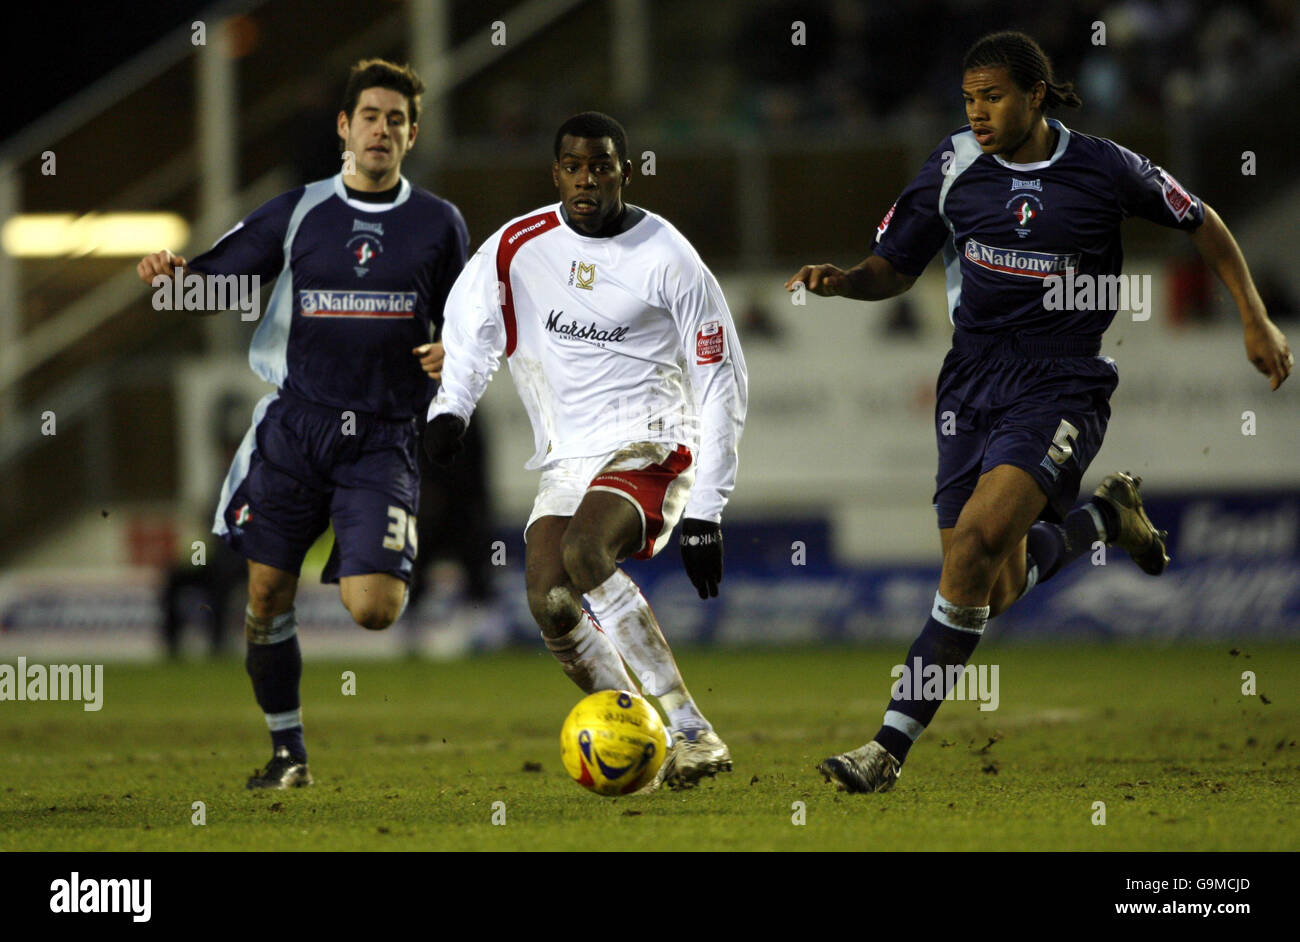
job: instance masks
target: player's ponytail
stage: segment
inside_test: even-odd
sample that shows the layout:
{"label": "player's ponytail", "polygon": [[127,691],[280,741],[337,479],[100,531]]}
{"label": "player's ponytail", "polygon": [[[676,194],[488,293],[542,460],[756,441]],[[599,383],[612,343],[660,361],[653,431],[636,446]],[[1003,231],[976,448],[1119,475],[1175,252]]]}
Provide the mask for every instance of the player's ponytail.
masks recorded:
{"label": "player's ponytail", "polygon": [[1038,44],[1024,32],[1005,31],[985,35],[969,48],[963,60],[962,71],[966,72],[974,68],[1003,66],[1008,69],[1014,82],[1022,91],[1029,92],[1040,80],[1046,84],[1046,93],[1043,104],[1044,110],[1057,107],[1080,108],[1083,102],[1071,83],[1057,83],[1054,78],[1050,59]]}
{"label": "player's ponytail", "polygon": [[1082,98],[1075,92],[1073,83],[1055,83],[1048,80],[1046,94],[1044,102],[1044,108],[1064,107],[1077,108],[1082,107]]}

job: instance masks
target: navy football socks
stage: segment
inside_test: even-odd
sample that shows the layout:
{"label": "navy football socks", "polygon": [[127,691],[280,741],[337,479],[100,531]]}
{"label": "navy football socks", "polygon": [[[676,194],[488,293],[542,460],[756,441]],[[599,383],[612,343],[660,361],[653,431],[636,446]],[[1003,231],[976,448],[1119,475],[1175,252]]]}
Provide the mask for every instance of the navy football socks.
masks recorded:
{"label": "navy football socks", "polygon": [[[957,671],[948,671],[949,667],[963,667],[977,645],[988,619],[989,606],[956,606],[936,593],[934,606],[922,632],[908,651],[902,676],[897,679],[892,697],[881,727],[874,738],[901,763],[915,741],[929,724],[950,688],[948,680]],[[933,681],[927,686],[925,680],[934,676],[943,677],[938,690]]]}
{"label": "navy football socks", "polygon": [[[914,742],[928,726],[955,680],[977,646],[989,616],[989,606],[957,606],[936,593],[933,610],[921,633],[909,649],[902,676],[898,678],[882,725],[874,738],[902,764]],[[1119,519],[1113,507],[1095,497],[1069,512],[1063,526],[1041,521],[1031,527],[1027,537],[1027,581],[1025,591],[1056,574],[1063,566],[1087,553],[1097,541],[1106,542],[1118,533]]]}
{"label": "navy football socks", "polygon": [[1106,543],[1118,533],[1119,521],[1115,510],[1105,502],[1093,498],[1071,511],[1067,516],[1063,526],[1041,520],[1032,525],[1027,536],[1027,575],[1026,592],[1036,584],[1047,580],[1066,565],[1088,552],[1096,542]]}
{"label": "navy football socks", "polygon": [[246,629],[247,649],[245,665],[251,679],[256,699],[265,714],[274,749],[284,745],[293,758],[305,761],[307,757],[304,741],[299,692],[302,669],[302,659],[298,640],[295,614],[292,610],[269,619],[260,619],[246,612]]}

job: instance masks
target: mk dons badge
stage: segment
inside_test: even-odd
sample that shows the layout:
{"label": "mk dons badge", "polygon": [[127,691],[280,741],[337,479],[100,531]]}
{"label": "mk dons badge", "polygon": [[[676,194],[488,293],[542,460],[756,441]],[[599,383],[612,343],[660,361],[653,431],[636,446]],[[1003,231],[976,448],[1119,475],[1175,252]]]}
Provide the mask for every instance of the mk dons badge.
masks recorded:
{"label": "mk dons badge", "polygon": [[593,290],[595,274],[595,267],[594,263],[591,264],[579,263],[577,268],[576,283],[576,287],[588,290]]}

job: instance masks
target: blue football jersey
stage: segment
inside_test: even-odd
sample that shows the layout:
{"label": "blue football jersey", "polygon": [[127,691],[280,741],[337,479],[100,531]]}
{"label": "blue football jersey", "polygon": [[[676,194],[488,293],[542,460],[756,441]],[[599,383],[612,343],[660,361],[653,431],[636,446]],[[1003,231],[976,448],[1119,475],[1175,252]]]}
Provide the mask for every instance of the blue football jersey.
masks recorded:
{"label": "blue football jersey", "polygon": [[982,152],[969,126],[952,133],[935,149],[916,178],[906,188],[877,228],[875,252],[904,274],[918,276],[937,251],[943,250],[950,318],[956,327],[978,333],[1100,337],[1115,315],[1114,305],[1096,304],[1089,310],[1050,310],[1045,304],[1048,275],[1119,275],[1123,267],[1120,223],[1132,214],[1175,229],[1195,230],[1204,220],[1204,206],[1160,166],[1114,142],[1070,130],[1053,118],[1047,123],[1060,132],[1057,145],[1049,160],[1019,165]]}
{"label": "blue football jersey", "polygon": [[250,345],[250,366],[265,380],[318,404],[399,419],[423,414],[437,387],[422,370],[412,348],[440,337],[445,299],[467,258],[468,232],[456,206],[402,179],[394,200],[375,204],[350,197],[339,175],[289,191],[262,205],[189,264],[191,271],[214,275],[257,275],[265,282],[277,279]]}

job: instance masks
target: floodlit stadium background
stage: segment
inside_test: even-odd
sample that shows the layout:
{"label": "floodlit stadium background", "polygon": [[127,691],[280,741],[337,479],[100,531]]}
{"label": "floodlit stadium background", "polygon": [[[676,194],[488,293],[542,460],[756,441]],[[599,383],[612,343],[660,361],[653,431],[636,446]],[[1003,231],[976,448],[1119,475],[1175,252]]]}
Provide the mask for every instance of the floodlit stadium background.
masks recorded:
{"label": "floodlit stadium background", "polygon": [[[919,629],[937,580],[938,541],[930,501],[934,470],[933,387],[950,333],[938,261],[905,297],[876,305],[814,298],[796,307],[780,286],[803,263],[853,264],[866,255],[878,221],[942,136],[965,122],[958,90],[963,49],[989,29],[1025,28],[1054,56],[1058,80],[1075,80],[1086,106],[1056,113],[1071,128],[1113,138],[1163,165],[1219,211],[1239,240],[1274,319],[1297,345],[1300,275],[1293,259],[1300,186],[1292,129],[1299,120],[1300,12],[1296,3],[1121,2],[1015,3],[691,2],[687,0],[341,3],[273,0],[170,8],[170,20],[113,63],[114,69],[9,137],[0,149],[0,610],[0,654],[152,655],[158,651],[158,590],[165,567],[188,563],[207,532],[226,465],[219,439],[242,434],[263,387],[246,365],[252,326],[233,314],[204,318],[155,310],[133,267],[142,253],[166,246],[190,258],[266,198],[337,170],[334,118],[347,65],[365,55],[412,62],[429,87],[406,176],[460,206],[475,246],[507,219],[551,201],[550,144],[554,128],[574,111],[604,109],[624,122],[636,173],[626,199],[664,215],[684,232],[719,277],[739,328],[750,374],[750,406],[737,487],[724,521],[728,566],[718,601],[697,601],[672,546],[651,564],[632,565],[673,643],[767,643],[910,638]],[[1065,572],[992,625],[991,634],[1037,638],[1296,636],[1300,629],[1300,479],[1295,379],[1275,395],[1245,359],[1235,309],[1182,234],[1136,220],[1125,227],[1126,272],[1151,276],[1150,319],[1120,312],[1106,340],[1122,376],[1105,446],[1084,481],[1087,492],[1111,469],[1143,474],[1154,519],[1172,532],[1173,569],[1153,582],[1120,556]],[[332,588],[313,587],[323,553],[309,559],[298,607],[307,657],[325,652],[453,654],[536,638],[523,601],[521,530],[538,478],[521,468],[533,441],[504,365],[483,403],[501,554],[497,610],[459,605],[457,572],[439,565],[437,593],[406,622],[377,637],[353,626]],[[144,219],[103,231],[108,213],[163,213],[135,247]],[[190,600],[194,645],[206,610]]]}

